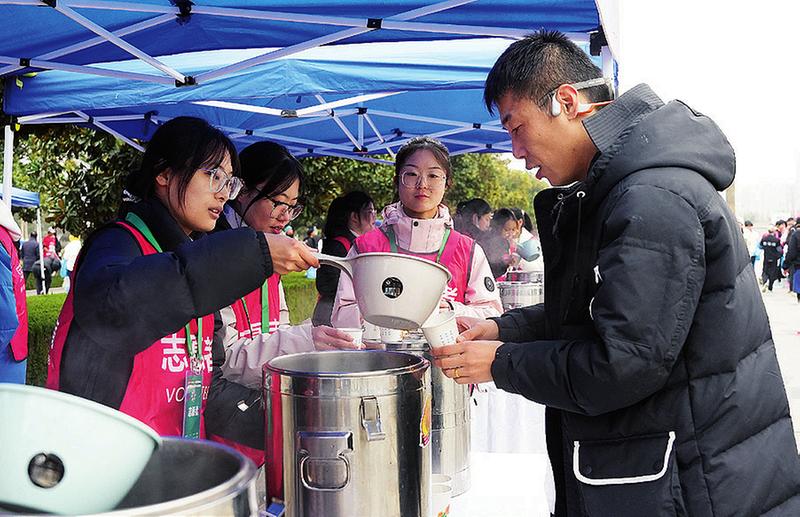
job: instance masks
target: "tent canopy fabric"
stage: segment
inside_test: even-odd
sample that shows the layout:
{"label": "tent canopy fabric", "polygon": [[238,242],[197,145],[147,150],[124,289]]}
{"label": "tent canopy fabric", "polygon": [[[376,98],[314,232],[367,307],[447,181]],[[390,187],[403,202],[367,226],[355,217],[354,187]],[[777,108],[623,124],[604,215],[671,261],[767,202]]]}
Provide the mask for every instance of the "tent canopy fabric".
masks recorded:
{"label": "tent canopy fabric", "polygon": [[[86,64],[129,59],[131,54],[114,44],[105,41],[83,49],[81,44],[97,35],[90,27],[98,27],[110,32],[122,31],[125,42],[152,56],[228,48],[285,47],[324,37],[332,43],[362,43],[380,41],[402,41],[509,35],[541,28],[555,29],[565,32],[585,33],[599,28],[599,18],[594,0],[449,0],[445,2],[433,0],[341,0],[331,1],[307,0],[172,0],[138,0],[131,2],[116,0],[58,0],[53,8],[37,0],[2,0],[0,4],[0,19],[5,20],[0,36],[0,52],[4,57],[49,60],[72,64]],[[180,16],[182,6],[191,8],[189,16]],[[62,55],[53,55],[72,46],[76,49]],[[498,34],[498,27],[507,30],[508,34]]]}
{"label": "tent canopy fabric", "polygon": [[[510,151],[505,133],[485,108],[482,98],[483,82],[494,61],[511,42],[503,39],[438,41],[436,54],[429,53],[429,42],[379,43],[316,48],[288,58],[266,63],[226,78],[189,88],[165,88],[158,84],[53,71],[23,81],[23,88],[9,83],[5,97],[5,112],[23,117],[38,113],[66,113],[60,116],[43,118],[38,122],[83,122],[74,112],[106,125],[125,137],[148,141],[158,123],[180,115],[201,116],[233,135],[239,147],[264,138],[279,140],[300,155],[352,152],[354,148],[371,153],[388,153],[380,139],[398,144],[413,135],[436,134],[454,151]],[[185,69],[199,72],[261,51],[257,50],[215,51],[166,57],[164,63],[183,62]],[[134,71],[148,65],[136,60],[107,65],[114,69]],[[322,103],[335,103],[330,110],[316,108]],[[350,139],[340,125],[352,135]]]}
{"label": "tent canopy fabric", "polygon": [[15,187],[12,187],[12,201],[11,205],[15,207],[38,207],[40,203],[39,193],[29,191]]}
{"label": "tent canopy fabric", "polygon": [[[589,51],[589,34],[600,26],[594,0],[329,0],[178,1],[59,0],[53,9],[36,0],[0,0],[0,16],[13,21],[0,36],[0,75],[18,74],[17,80],[6,81],[3,110],[24,124],[75,123],[104,130],[139,148],[165,120],[185,114],[202,117],[226,131],[240,148],[263,138],[281,142],[298,156],[345,156],[363,159],[370,154],[392,154],[411,136],[427,134],[440,138],[455,155],[468,152],[510,152],[508,136],[482,104],[482,91],[486,75],[499,55],[514,40],[537,28],[560,29]],[[50,68],[34,77],[19,77],[22,72]],[[191,15],[177,16],[190,3]]]}

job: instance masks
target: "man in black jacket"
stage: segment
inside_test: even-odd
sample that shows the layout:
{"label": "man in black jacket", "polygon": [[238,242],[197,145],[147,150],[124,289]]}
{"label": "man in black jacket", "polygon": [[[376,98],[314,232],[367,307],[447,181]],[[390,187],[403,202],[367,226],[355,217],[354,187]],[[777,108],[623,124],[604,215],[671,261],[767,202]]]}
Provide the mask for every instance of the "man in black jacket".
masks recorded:
{"label": "man in black jacket", "polygon": [[556,485],[557,516],[712,516],[800,515],[800,466],[787,399],[766,314],[738,225],[719,193],[734,180],[734,150],[716,124],[677,100],[665,105],[647,85],[640,84],[612,102],[610,89],[588,57],[562,34],[541,32],[510,45],[487,77],[484,98],[490,110],[497,106],[503,124],[511,136],[514,154],[555,187],[538,193],[535,205],[545,263],[545,304],[510,311],[499,318],[473,324],[456,345],[436,349],[437,364],[459,383],[494,381],[500,388],[545,404],[548,448]]}

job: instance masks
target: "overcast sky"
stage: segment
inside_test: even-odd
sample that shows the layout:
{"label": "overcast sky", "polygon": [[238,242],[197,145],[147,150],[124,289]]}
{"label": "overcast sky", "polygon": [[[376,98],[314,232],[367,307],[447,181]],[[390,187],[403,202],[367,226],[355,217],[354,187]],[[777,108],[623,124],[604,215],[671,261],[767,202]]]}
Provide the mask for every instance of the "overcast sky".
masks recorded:
{"label": "overcast sky", "polygon": [[[639,82],[647,82],[665,100],[678,98],[714,119],[731,141],[737,156],[737,211],[742,215],[769,218],[778,213],[800,212],[800,129],[797,122],[800,117],[800,34],[800,0],[764,0],[757,2],[704,0],[600,0],[606,28],[611,34],[612,48],[619,63],[620,92],[625,91]],[[615,8],[617,23],[613,22]]]}

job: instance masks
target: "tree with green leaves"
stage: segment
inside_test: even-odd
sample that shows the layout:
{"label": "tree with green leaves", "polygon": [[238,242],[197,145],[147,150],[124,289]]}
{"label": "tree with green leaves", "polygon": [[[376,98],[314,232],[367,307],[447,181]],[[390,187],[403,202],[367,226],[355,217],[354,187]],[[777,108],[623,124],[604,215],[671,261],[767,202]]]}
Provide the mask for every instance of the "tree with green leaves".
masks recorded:
{"label": "tree with green leaves", "polygon": [[[138,151],[111,136],[99,132],[73,126],[52,126],[27,133],[19,133],[15,146],[14,180],[15,186],[39,192],[43,216],[46,222],[83,238],[93,230],[114,217],[121,198],[121,192],[124,179],[132,168],[137,166],[140,155]],[[23,219],[31,222],[36,218],[33,210],[19,212]]]}

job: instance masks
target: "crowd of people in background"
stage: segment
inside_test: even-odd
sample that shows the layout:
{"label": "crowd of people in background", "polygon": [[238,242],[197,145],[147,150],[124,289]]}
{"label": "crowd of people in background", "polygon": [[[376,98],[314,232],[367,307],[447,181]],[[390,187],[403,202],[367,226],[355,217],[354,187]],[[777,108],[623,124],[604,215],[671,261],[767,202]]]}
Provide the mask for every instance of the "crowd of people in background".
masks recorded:
{"label": "crowd of people in background", "polygon": [[755,269],[763,292],[772,291],[776,282],[782,282],[785,278],[788,292],[795,294],[800,304],[800,252],[798,248],[800,244],[800,224],[794,216],[786,219],[779,219],[764,232],[755,229],[752,222],[748,220],[743,222],[742,229],[750,256],[751,263]]}

